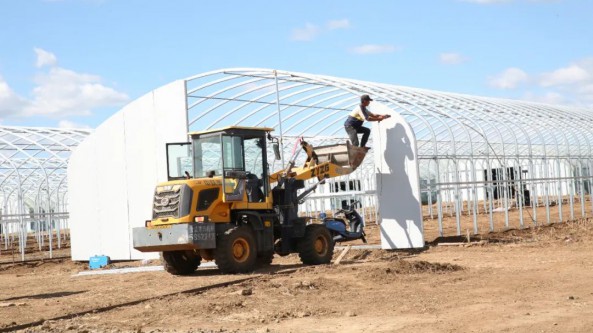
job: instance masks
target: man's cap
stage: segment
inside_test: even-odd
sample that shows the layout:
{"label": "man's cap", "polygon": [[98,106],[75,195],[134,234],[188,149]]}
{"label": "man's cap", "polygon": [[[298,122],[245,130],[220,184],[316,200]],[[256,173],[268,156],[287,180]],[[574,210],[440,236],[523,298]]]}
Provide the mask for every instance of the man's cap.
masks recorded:
{"label": "man's cap", "polygon": [[373,99],[371,99],[371,97],[367,94],[365,94],[361,96],[361,102],[364,101],[373,101]]}

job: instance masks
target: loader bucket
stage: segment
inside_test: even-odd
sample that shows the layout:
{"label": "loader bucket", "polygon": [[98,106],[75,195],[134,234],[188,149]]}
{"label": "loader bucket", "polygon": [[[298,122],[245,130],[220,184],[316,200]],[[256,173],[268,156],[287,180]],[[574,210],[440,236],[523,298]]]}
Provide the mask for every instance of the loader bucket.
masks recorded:
{"label": "loader bucket", "polygon": [[348,142],[345,144],[339,144],[315,147],[314,150],[318,158],[319,163],[330,162],[340,166],[341,167],[347,167],[352,169],[352,171],[356,170],[363,161],[367,151],[365,148],[353,146]]}

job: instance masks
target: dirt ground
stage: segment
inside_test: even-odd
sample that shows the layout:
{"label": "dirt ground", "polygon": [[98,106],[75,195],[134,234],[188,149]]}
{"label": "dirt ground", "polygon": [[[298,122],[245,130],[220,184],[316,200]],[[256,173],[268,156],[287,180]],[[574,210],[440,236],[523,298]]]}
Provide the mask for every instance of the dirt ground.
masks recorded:
{"label": "dirt ground", "polygon": [[[593,326],[593,221],[581,221],[484,235],[481,241],[457,245],[432,244],[420,252],[394,252],[378,250],[350,250],[339,265],[302,266],[296,256],[275,257],[272,267],[241,275],[221,275],[215,268],[201,268],[191,276],[173,276],[163,271],[108,275],[72,276],[87,269],[85,264],[72,262],[66,259],[23,263],[4,263],[0,265],[0,332],[21,328],[21,332],[410,332],[592,332]],[[140,266],[139,262],[121,262],[111,266]],[[334,258],[341,253],[337,249]]]}

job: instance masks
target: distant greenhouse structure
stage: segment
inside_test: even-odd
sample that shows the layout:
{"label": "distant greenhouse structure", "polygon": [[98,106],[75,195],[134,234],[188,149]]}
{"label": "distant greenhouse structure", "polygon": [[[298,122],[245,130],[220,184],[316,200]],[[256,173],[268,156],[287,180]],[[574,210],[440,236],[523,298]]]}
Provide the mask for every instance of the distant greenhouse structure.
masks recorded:
{"label": "distant greenhouse structure", "polygon": [[[343,125],[346,115],[359,103],[361,94],[370,94],[375,102],[402,116],[411,129],[415,140],[414,154],[419,175],[417,183],[420,191],[424,239],[530,226],[590,216],[593,206],[590,195],[593,178],[593,115],[590,109],[456,94],[313,74],[257,68],[233,68],[216,70],[173,82],[155,90],[131,103],[99,127],[73,155],[70,174],[77,179],[75,192],[72,187],[71,198],[85,198],[84,202],[70,202],[73,228],[73,257],[88,258],[94,247],[113,253],[112,258],[134,258],[142,255],[131,248],[130,228],[143,225],[145,219],[150,218],[153,187],[156,182],[166,180],[164,143],[186,141],[188,132],[234,126],[274,127],[274,135],[283,137],[283,161],[269,160],[270,170],[277,170],[291,157],[297,137],[302,137],[315,146],[347,141]],[[377,199],[382,190],[381,171],[375,164],[376,147],[384,144],[371,137],[371,150],[361,167],[350,175],[330,180],[306,201],[300,213],[313,216],[325,211],[331,211],[354,199],[363,201],[366,222],[381,221]],[[93,197],[102,205],[91,222],[83,213],[92,208]],[[85,179],[84,172],[93,166],[99,173],[95,179]],[[93,154],[106,153],[110,154],[109,161],[93,160]],[[114,192],[107,180],[127,186],[124,190]],[[82,237],[74,243],[74,224],[85,223],[77,233]],[[116,250],[110,246],[118,242],[125,244]],[[122,238],[117,242],[111,237],[115,234]],[[96,193],[88,194],[87,189],[95,189]],[[399,201],[397,195],[389,200]]]}
{"label": "distant greenhouse structure", "polygon": [[23,260],[27,246],[49,251],[51,256],[52,249],[61,247],[63,241],[68,239],[68,223],[67,198],[68,184],[66,174],[68,159],[72,150],[89,135],[90,131],[52,128],[18,127],[0,126],[0,253],[9,249],[20,254]]}
{"label": "distant greenhouse structure", "polygon": [[[188,125],[190,129],[203,129],[235,124],[273,127],[290,136],[311,138],[319,144],[331,139],[341,141],[347,140],[342,125],[346,114],[357,105],[361,94],[368,94],[404,117],[412,128],[416,138],[425,220],[436,219],[439,235],[444,235],[449,227],[459,234],[469,228],[473,233],[507,227],[522,227],[527,224],[567,220],[584,215],[593,208],[585,205],[589,197],[592,174],[593,110],[457,94],[309,74],[257,69],[228,69],[198,75],[186,80],[187,90]],[[373,173],[372,158],[367,158],[365,170],[358,173],[358,180]],[[367,193],[376,190],[375,183],[367,181],[361,191]],[[519,213],[508,217],[513,209]]]}

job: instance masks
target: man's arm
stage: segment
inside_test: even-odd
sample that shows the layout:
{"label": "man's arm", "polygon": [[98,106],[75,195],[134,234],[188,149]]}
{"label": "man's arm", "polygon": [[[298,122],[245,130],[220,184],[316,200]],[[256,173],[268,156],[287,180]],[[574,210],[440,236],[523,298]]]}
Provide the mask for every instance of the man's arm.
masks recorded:
{"label": "man's arm", "polygon": [[364,119],[367,121],[380,121],[388,118],[392,116],[390,115],[376,115],[371,112],[367,109],[366,110],[366,114],[365,116],[365,112],[363,112],[361,107],[359,107],[358,110],[357,110],[362,119]]}
{"label": "man's arm", "polygon": [[376,115],[369,112],[368,113],[367,121],[380,121],[388,118],[392,116],[390,115]]}

